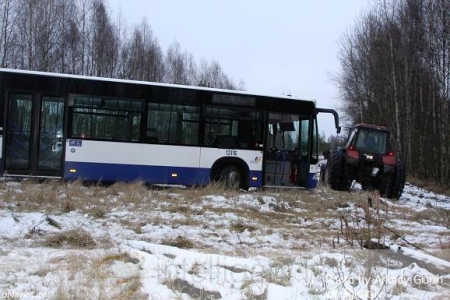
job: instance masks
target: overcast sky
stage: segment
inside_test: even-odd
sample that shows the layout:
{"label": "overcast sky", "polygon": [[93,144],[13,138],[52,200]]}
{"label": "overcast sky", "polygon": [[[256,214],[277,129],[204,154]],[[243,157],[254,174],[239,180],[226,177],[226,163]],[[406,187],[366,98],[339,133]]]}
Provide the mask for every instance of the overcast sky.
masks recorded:
{"label": "overcast sky", "polygon": [[[243,79],[247,92],[272,95],[289,94],[299,98],[316,100],[319,107],[338,108],[338,92],[331,80],[330,74],[336,74],[341,69],[337,58],[339,50],[339,40],[347,29],[352,27],[363,12],[369,8],[372,0],[286,0],[282,1],[268,0],[108,0],[111,16],[115,20],[121,12],[129,30],[146,18],[164,51],[176,41],[198,61],[202,59],[219,62],[224,72],[236,83]],[[332,115],[319,119],[320,132],[325,132],[327,136],[334,133]]]}

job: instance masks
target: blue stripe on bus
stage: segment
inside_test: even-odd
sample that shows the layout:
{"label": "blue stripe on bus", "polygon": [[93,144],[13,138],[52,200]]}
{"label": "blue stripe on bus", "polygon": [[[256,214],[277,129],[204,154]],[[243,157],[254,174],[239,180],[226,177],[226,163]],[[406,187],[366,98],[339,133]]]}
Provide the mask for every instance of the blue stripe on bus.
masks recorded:
{"label": "blue stripe on bus", "polygon": [[[250,187],[261,187],[262,185],[262,171],[250,171],[249,186]],[[254,180],[255,179],[257,180]]]}
{"label": "blue stripe on bus", "polygon": [[[65,162],[64,175],[64,179],[69,180],[75,180],[80,179],[88,181],[102,181],[106,182],[127,181],[127,182],[141,180],[149,183],[168,184],[193,185],[207,185],[210,181],[210,169],[204,168],[173,167],[161,166],[148,166],[138,165],[116,164],[93,163],[75,162]],[[261,184],[261,172],[250,171],[250,187],[259,187]],[[256,181],[252,181],[252,177],[257,177]]]}
{"label": "blue stripe on bus", "polygon": [[[68,180],[73,180],[80,179],[90,181],[103,181],[107,182],[124,181],[131,181],[140,180],[151,183],[178,184],[190,185],[194,184],[199,185],[203,185],[209,182],[209,169],[189,168],[154,166],[133,165],[121,164],[88,163],[78,162],[66,162],[64,170],[64,178]],[[176,177],[171,175],[176,174]]]}

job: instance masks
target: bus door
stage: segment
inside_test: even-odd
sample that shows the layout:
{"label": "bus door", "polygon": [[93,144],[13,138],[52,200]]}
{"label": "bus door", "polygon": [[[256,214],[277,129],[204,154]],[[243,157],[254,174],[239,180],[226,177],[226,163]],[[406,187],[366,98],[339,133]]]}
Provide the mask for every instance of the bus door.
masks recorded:
{"label": "bus door", "polygon": [[265,150],[264,177],[264,186],[289,187],[301,187],[308,188],[308,182],[307,177],[308,171],[308,153],[306,153],[306,157],[302,157],[301,152],[301,144],[308,141],[307,136],[301,136],[302,131],[306,128],[300,116],[295,114],[269,113],[268,122],[268,128],[266,137]]}
{"label": "bus door", "polygon": [[12,175],[53,176],[62,176],[63,143],[64,97],[58,97],[40,96],[35,94],[19,93],[10,93],[8,100],[8,111],[5,132],[5,174]]}
{"label": "bus door", "polygon": [[317,120],[314,116],[307,115],[303,116],[300,116],[299,127],[299,142],[298,161],[298,165],[300,180],[308,189],[317,187],[318,175],[320,175],[317,163],[318,163],[318,135]]}

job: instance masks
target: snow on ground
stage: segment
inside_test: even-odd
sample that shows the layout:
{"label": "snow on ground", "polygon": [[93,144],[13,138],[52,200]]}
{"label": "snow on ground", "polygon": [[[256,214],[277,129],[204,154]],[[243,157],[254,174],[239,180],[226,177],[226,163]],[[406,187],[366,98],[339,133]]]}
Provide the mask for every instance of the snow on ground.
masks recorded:
{"label": "snow on ground", "polygon": [[[380,198],[375,194],[356,190],[351,193],[339,193],[323,188],[313,191],[272,191],[244,193],[207,189],[150,189],[138,184],[119,184],[108,187],[53,183],[43,184],[8,182],[0,182],[0,299],[449,299],[450,291],[450,198],[407,184],[402,198],[396,201]],[[388,249],[366,249],[361,246],[368,240],[386,245]],[[368,204],[368,197],[373,199],[372,208]]]}
{"label": "snow on ground", "polygon": [[404,193],[403,197],[400,199],[398,203],[408,205],[419,211],[423,210],[431,206],[444,209],[450,209],[450,205],[449,196],[436,194],[432,192],[425,190],[425,189],[414,186],[407,183],[405,186]]}

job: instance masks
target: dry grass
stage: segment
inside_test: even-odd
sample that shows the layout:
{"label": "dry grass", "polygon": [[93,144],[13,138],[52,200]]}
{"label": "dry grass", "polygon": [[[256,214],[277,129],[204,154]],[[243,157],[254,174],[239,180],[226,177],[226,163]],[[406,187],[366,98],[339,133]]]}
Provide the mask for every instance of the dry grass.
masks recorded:
{"label": "dry grass", "polygon": [[0,185],[1,189],[0,196],[7,203],[12,204],[13,210],[19,212],[37,211],[49,213],[66,213],[74,211],[80,211],[96,218],[104,218],[110,212],[115,209],[125,206],[146,204],[147,200],[151,198],[153,191],[147,187],[142,182],[124,183],[117,183],[107,187],[97,184],[86,184],[80,180],[68,182],[51,181],[40,183],[30,180],[21,181],[19,189],[13,184],[2,182]]}
{"label": "dry grass", "polygon": [[60,189],[61,183],[56,181],[49,181],[42,184],[38,184],[31,180],[25,180],[20,183],[20,190],[16,185],[10,184],[6,182],[2,183],[2,198],[7,202],[15,204],[15,211],[32,211],[41,210],[46,207],[56,207],[60,196]]}
{"label": "dry grass", "polygon": [[243,294],[247,300],[266,300],[268,295],[268,291],[266,286],[261,294],[255,294],[252,287],[255,285],[261,286],[261,283],[249,278],[249,279],[244,280],[241,286],[242,291],[243,289]]}
{"label": "dry grass", "polygon": [[94,239],[89,233],[82,229],[73,229],[71,230],[65,231],[51,235],[45,238],[42,244],[46,247],[59,248],[70,248],[87,249],[91,249],[96,248],[97,244]]}
{"label": "dry grass", "polygon": [[183,249],[191,249],[195,247],[195,243],[193,242],[189,239],[183,236],[179,236],[175,239],[171,239],[169,240],[167,239],[162,241],[162,244],[169,246],[175,247]]}
{"label": "dry grass", "polygon": [[[148,295],[142,294],[141,289],[142,284],[139,274],[138,260],[131,257],[126,253],[106,253],[100,254],[89,252],[82,255],[79,254],[66,256],[60,260],[53,260],[51,263],[57,268],[61,276],[55,294],[49,299],[86,299],[91,300],[98,299],[102,300],[113,299],[133,299],[140,300],[148,299]],[[117,263],[123,264],[121,273],[117,273],[113,267]]]}
{"label": "dry grass", "polygon": [[119,182],[114,184],[108,188],[108,190],[112,196],[117,196],[117,201],[123,204],[129,205],[131,203],[138,205],[144,203],[152,195],[152,191],[141,181],[138,181],[130,183]]}
{"label": "dry grass", "polygon": [[242,267],[228,266],[222,265],[218,265],[218,266],[235,273],[238,273],[249,272],[249,270],[241,268]]}
{"label": "dry grass", "polygon": [[[108,214],[126,207],[130,210],[137,209],[142,213],[149,212],[143,220],[122,219],[121,222],[138,234],[142,233],[142,228],[145,224],[162,225],[171,225],[174,229],[183,226],[189,227],[202,226],[204,213],[211,213],[219,215],[232,213],[238,216],[238,221],[232,223],[230,229],[237,232],[254,231],[259,228],[268,233],[280,231],[306,230],[305,237],[315,238],[320,233],[330,238],[337,235],[332,229],[334,223],[339,223],[348,231],[339,233],[341,239],[345,234],[348,240],[357,239],[351,236],[351,231],[362,231],[362,228],[350,228],[350,223],[358,222],[352,212],[342,215],[342,209],[348,208],[349,204],[353,203],[367,212],[367,197],[372,194],[366,192],[346,193],[335,192],[324,187],[314,192],[290,189],[259,191],[253,193],[261,205],[265,205],[265,195],[275,200],[271,205],[272,211],[262,213],[257,206],[243,204],[225,208],[203,203],[205,196],[220,195],[228,199],[238,199],[242,194],[237,191],[227,190],[219,184],[212,184],[204,187],[180,189],[174,188],[151,189],[141,182],[125,183],[116,183],[107,187],[99,185],[86,185],[81,181],[62,183],[53,181],[37,184],[31,181],[23,181],[18,189],[11,185],[2,184],[4,188],[1,195],[6,205],[11,205],[13,211],[42,211],[54,213],[66,213],[72,211],[79,211],[95,218],[106,218]],[[381,208],[383,216],[378,215],[379,222],[385,222],[392,218],[410,215],[412,219],[422,223],[429,222],[450,227],[449,211],[431,207],[425,212],[415,213],[400,207],[393,208],[386,206]],[[173,218],[170,224],[164,219],[152,212],[156,210],[184,216]],[[203,224],[204,228],[213,228],[208,224]],[[313,225],[308,221],[315,221]]]}
{"label": "dry grass", "polygon": [[[414,220],[420,223],[430,223],[450,227],[450,211],[435,208],[431,205],[426,211],[418,213],[408,208],[379,202],[376,209],[368,207],[367,198],[375,196],[371,193],[359,191],[350,193],[335,192],[325,187],[312,191],[289,189],[272,190],[251,192],[261,206],[269,207],[272,211],[263,211],[254,203],[245,204],[245,193],[232,190],[227,190],[219,184],[212,184],[205,187],[189,188],[178,188],[166,187],[150,188],[141,182],[126,183],[120,182],[109,186],[95,185],[87,185],[80,181],[65,183],[52,181],[40,184],[30,181],[23,181],[18,189],[14,184],[1,183],[0,198],[3,206],[10,207],[13,212],[28,211],[41,211],[54,214],[76,211],[107,222],[109,214],[119,211],[136,211],[132,215],[119,218],[121,225],[131,229],[136,235],[145,234],[144,226],[171,226],[173,229],[199,227],[209,231],[228,230],[239,234],[245,231],[253,232],[257,231],[269,235],[275,233],[286,239],[294,239],[299,241],[290,245],[292,249],[303,249],[325,243],[334,247],[342,245],[341,241],[346,240],[349,245],[361,245],[367,238],[394,235],[380,226],[396,219],[405,219]],[[76,241],[75,236],[63,238],[57,236],[48,238],[47,242],[55,247],[95,247],[100,245]],[[179,237],[173,240],[164,240],[163,243],[182,248],[191,248],[196,246],[190,238]],[[215,205],[211,200],[205,202],[206,196],[219,195],[227,199],[226,206]],[[229,223],[216,222],[212,224],[205,215],[212,219],[220,219],[224,214],[237,216],[236,220]],[[170,219],[160,215],[161,212],[173,215]],[[354,208],[350,209],[350,205],[363,211],[362,216]],[[364,226],[365,219],[371,220],[369,226]]]}
{"label": "dry grass", "polygon": [[447,183],[447,186],[443,185],[439,185],[433,182],[419,179],[414,177],[408,176],[407,181],[412,184],[419,187],[432,191],[436,193],[445,195],[450,196],[450,183]]}
{"label": "dry grass", "polygon": [[279,257],[275,258],[271,263],[269,268],[263,271],[262,277],[269,282],[284,286],[291,286],[292,284],[291,282],[293,265],[296,260],[290,257]]}
{"label": "dry grass", "polygon": [[447,261],[450,261],[450,243],[443,243],[445,244],[440,244],[439,249],[435,249],[435,250],[431,252],[437,257]]}
{"label": "dry grass", "polygon": [[[198,288],[186,281],[182,279],[177,278],[175,279],[166,280],[163,284],[170,288],[172,290],[179,293],[189,295],[190,298],[197,299],[222,299],[220,292],[216,291],[210,291],[203,289]],[[181,294],[180,297],[181,299]]]}
{"label": "dry grass", "polygon": [[138,264],[139,260],[130,256],[129,253],[125,252],[118,252],[120,253],[116,253],[106,254],[98,259],[96,262],[99,266],[105,265],[109,265],[115,261],[120,261],[128,263]]}
{"label": "dry grass", "polygon": [[253,232],[253,231],[257,230],[257,227],[253,225],[240,221],[236,222],[233,222],[231,225],[231,229],[236,232],[241,233],[245,231]]}
{"label": "dry grass", "polygon": [[190,189],[186,190],[201,197],[209,195],[222,195],[226,197],[233,197],[239,195],[240,192],[236,190],[226,188],[223,183],[217,182],[212,182],[211,184],[201,187],[194,187]]}
{"label": "dry grass", "polygon": [[430,224],[442,226],[449,228],[450,228],[450,210],[449,210],[442,208],[435,208],[431,207],[427,209],[422,211],[413,213],[411,219],[413,221],[417,222],[421,224]]}

